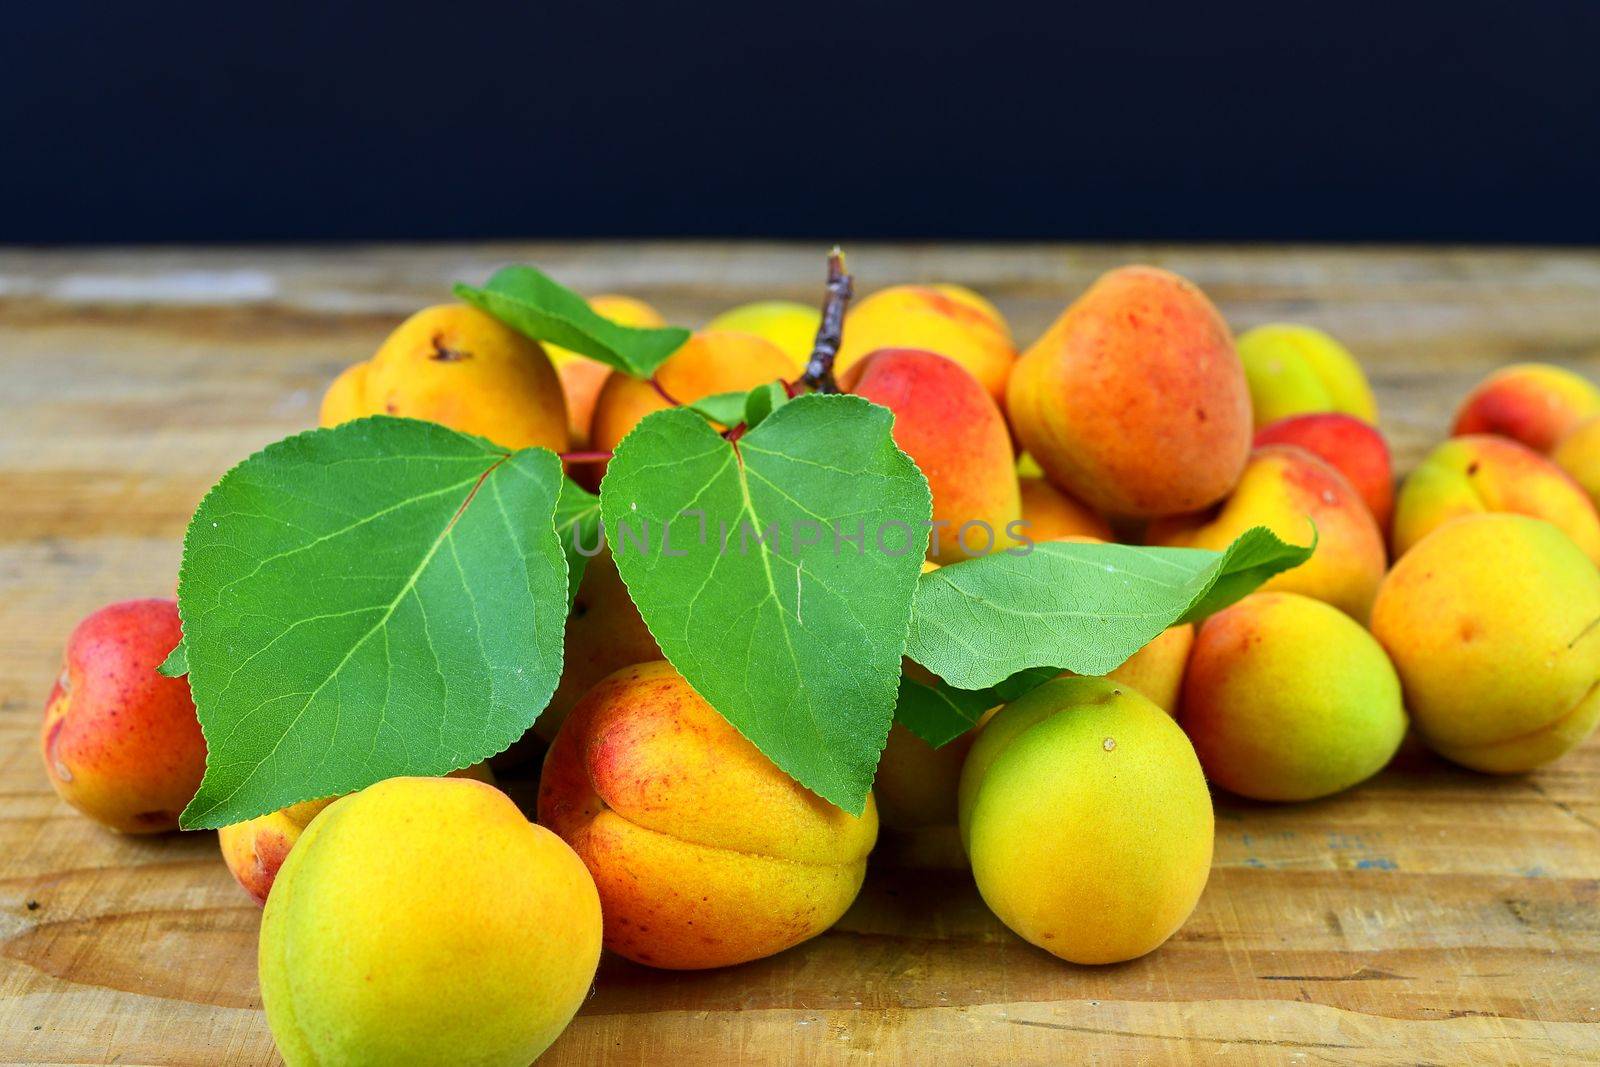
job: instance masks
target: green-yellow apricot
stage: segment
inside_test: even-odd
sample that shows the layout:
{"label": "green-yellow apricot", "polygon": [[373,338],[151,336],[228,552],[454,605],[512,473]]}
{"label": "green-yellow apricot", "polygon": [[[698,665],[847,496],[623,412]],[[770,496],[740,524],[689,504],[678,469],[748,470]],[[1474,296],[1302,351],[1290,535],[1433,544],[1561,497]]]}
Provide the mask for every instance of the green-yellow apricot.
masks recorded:
{"label": "green-yellow apricot", "polygon": [[1003,708],[981,731],[963,768],[959,797],[960,830],[981,895],[1000,920],[1029,942],[1071,962],[1100,964],[1136,958],[1160,946],[1191,915],[1208,878],[1215,832],[1211,799],[1194,749],[1170,715],[1128,686],[1104,678],[1054,679]]}

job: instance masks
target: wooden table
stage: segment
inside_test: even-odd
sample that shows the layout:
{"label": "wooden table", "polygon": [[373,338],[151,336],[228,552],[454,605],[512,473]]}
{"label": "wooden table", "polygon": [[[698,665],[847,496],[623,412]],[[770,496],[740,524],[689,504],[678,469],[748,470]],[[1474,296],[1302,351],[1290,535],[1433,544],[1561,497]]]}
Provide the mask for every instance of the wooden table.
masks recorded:
{"label": "wooden table", "polygon": [[[823,248],[748,244],[519,245],[461,247],[0,252],[0,1063],[251,1064],[275,1061],[254,978],[258,910],[228,877],[210,832],[141,840],[105,833],[57,801],[36,753],[36,729],[66,634],[78,618],[111,599],[171,592],[186,518],[205,489],[231,464],[266,442],[313,423],[321,389],[343,364],[367,355],[402,316],[507,261],[536,262],[577,290],[634,292],[686,325],[752,297],[818,298]],[[770,960],[709,974],[662,974],[607,959],[595,993],[547,1061],[692,1062],[766,1058],[932,1062],[1563,1062],[1600,1059],[1600,740],[1534,776],[1499,780],[1460,771],[1412,749],[1369,785],[1320,803],[1276,807],[1219,798],[1215,871],[1195,916],[1161,951],[1134,963],[1094,969],[1066,965],[1013,938],[983,907],[949,832],[881,842],[860,900],[831,933]],[[1600,253],[1305,249],[859,246],[848,249],[862,291],[909,279],[965,281],[993,297],[1028,340],[1101,270],[1133,259],[1160,263],[1199,281],[1239,329],[1269,319],[1296,319],[1331,329],[1367,362],[1403,469],[1445,431],[1456,399],[1489,368],[1512,359],[1553,359],[1600,377]]]}

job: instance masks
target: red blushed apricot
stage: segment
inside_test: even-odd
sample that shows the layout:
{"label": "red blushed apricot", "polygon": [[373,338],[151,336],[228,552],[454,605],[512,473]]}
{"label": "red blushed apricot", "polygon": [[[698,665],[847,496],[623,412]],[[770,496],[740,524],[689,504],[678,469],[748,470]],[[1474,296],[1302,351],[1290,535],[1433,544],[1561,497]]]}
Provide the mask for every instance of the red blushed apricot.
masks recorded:
{"label": "red blushed apricot", "polygon": [[1472,390],[1459,409],[1452,431],[1452,435],[1493,434],[1511,438],[1539,452],[1548,453],[1567,434],[1588,418],[1600,416],[1600,390],[1585,378],[1564,368],[1540,362],[1509,365],[1491,374]]}
{"label": "red blushed apricot", "polygon": [[1516,441],[1492,435],[1471,435],[1452,438],[1436,448],[1405,480],[1398,495],[1393,530],[1394,555],[1401,556],[1431,532],[1454,518],[1493,512],[1515,513],[1542,519],[1562,530],[1592,560],[1600,564],[1600,514],[1584,490],[1554,462]]}
{"label": "red blushed apricot", "polygon": [[259,904],[264,906],[278,872],[309,822],[333,801],[333,797],[298,804],[246,822],[219,828],[219,843],[225,863],[242,888]]}
{"label": "red blushed apricot", "polygon": [[1343,474],[1364,500],[1381,530],[1389,530],[1394,504],[1394,478],[1388,446],[1375,426],[1356,417],[1340,413],[1319,413],[1285,418],[1262,428],[1255,436],[1256,447],[1270,444],[1293,445],[1306,449]]}
{"label": "red blushed apricot", "polygon": [[929,557],[943,564],[1004,549],[1016,543],[1013,525],[1022,517],[1020,492],[1013,454],[1003,415],[979,382],[959,364],[940,355],[914,349],[882,349],[868,355],[843,375],[842,388],[890,409],[896,415],[892,431],[895,443],[913,459],[929,481],[936,532]]}
{"label": "red blushed apricot", "polygon": [[182,638],[175,600],[149,599],[114,603],[84,618],[67,641],[64,668],[48,700],[41,735],[41,749],[47,774],[61,798],[102,825],[127,833],[152,833],[176,829],[179,814],[195,794],[204,772],[206,749],[186,679],[162,677],[156,670]]}
{"label": "red blushed apricot", "polygon": [[639,963],[671,969],[719,967],[768,956],[824,931],[844,913],[860,888],[879,822],[870,798],[862,817],[853,817],[813,795],[780,770],[691,689],[667,662],[656,662],[623,668],[591,688],[572,710],[549,750],[540,783],[538,820],[562,837],[583,859],[600,891],[606,947]]}
{"label": "red blushed apricot", "polygon": [[1016,361],[1007,390],[1007,412],[1020,443],[1054,483],[1102,513],[1114,516],[1151,517],[1198,510],[1224,497],[1238,480],[1251,446],[1251,410],[1246,378],[1225,321],[1197,287],[1179,276],[1150,267],[1131,266],[1104,274]]}

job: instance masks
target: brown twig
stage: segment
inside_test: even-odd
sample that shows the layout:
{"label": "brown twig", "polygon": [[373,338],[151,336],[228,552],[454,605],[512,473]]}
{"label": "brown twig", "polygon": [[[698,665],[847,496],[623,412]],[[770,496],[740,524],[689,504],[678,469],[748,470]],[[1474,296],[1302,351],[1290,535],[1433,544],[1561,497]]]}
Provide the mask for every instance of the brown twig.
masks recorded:
{"label": "brown twig", "polygon": [[564,463],[596,463],[607,462],[613,458],[613,453],[609,451],[574,451],[557,454]]}
{"label": "brown twig", "polygon": [[838,393],[839,389],[833,375],[833,364],[841,345],[843,321],[847,305],[853,294],[853,279],[845,270],[844,254],[836,245],[829,253],[827,291],[822,307],[822,314],[812,354],[800,381],[814,390],[823,393]]}

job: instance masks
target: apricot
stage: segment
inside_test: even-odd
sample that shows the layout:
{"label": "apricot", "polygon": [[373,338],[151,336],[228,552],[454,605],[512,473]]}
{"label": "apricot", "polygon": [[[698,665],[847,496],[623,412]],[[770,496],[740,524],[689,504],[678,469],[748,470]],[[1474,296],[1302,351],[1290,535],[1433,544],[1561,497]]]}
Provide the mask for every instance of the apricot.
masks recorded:
{"label": "apricot", "polygon": [[1563,438],[1551,455],[1552,460],[1578,483],[1596,505],[1600,508],[1600,418],[1585,421],[1569,434]]}
{"label": "apricot", "polygon": [[1224,320],[1199,289],[1181,277],[1152,267],[1130,266],[1104,274],[1017,360],[1007,391],[1009,416],[1019,441],[1052,482],[1100,512],[1114,516],[1149,517],[1196,510],[1220,500],[1236,483],[1250,450],[1250,410],[1245,378]]}
{"label": "apricot", "polygon": [[1180,694],[1195,634],[1194,625],[1184,624],[1166,629],[1117,668],[1105,676],[1109,680],[1130,686],[1170,715],[1177,715]]}
{"label": "apricot", "polygon": [[594,684],[621,667],[661,659],[660,649],[641,617],[620,576],[610,550],[606,548],[588,561],[570,610],[564,637],[563,671],[551,701],[534,725],[536,733],[547,741],[553,738],[571,709]]}
{"label": "apricot", "polygon": [[893,438],[925,474],[931,491],[934,528],[929,554],[936,562],[947,563],[1007,548],[1016,542],[1014,525],[1022,516],[1019,484],[1003,415],[978,381],[962,365],[935,353],[911,349],[880,349],[855,365],[841,380],[841,387],[894,412]]}
{"label": "apricot", "polygon": [[872,801],[859,819],[820,799],[785,774],[704,701],[665,661],[626,667],[596,684],[573,708],[547,755],[539,788],[538,819],[568,842],[588,866],[598,888],[604,916],[606,947],[636,962],[669,969],[718,967],[768,956],[823,932],[843,914],[858,893],[879,824]]}
{"label": "apricot", "polygon": [[1587,494],[1556,464],[1529,448],[1508,438],[1486,435],[1455,437],[1438,446],[1403,482],[1398,496],[1393,531],[1393,545],[1396,556],[1401,556],[1426,535],[1454,517],[1485,512],[1510,512],[1543,519],[1560,528],[1592,559],[1600,564],[1600,514]]}
{"label": "apricot", "polygon": [[332,796],[302,802],[244,822],[219,828],[218,840],[225,864],[239,885],[260,905],[264,905],[279,872],[294,846],[313,819],[338,798]]}
{"label": "apricot", "polygon": [[[298,803],[260,817],[220,828],[218,832],[219,845],[226,865],[240,886],[259,904],[265,904],[278,873],[293,847],[313,819],[338,798],[332,796]],[[451,773],[451,777],[467,777],[494,785],[493,776],[486,764],[478,764]]]}
{"label": "apricot", "polygon": [[186,678],[165,678],[156,669],[181,640],[181,626],[174,599],[144,599],[113,603],[90,614],[75,627],[66,644],[63,668],[47,700],[41,734],[41,752],[49,780],[61,799],[102,825],[126,833],[153,833],[177,829],[179,814],[195,794],[205,770],[206,747]]}
{"label": "apricot", "polygon": [[[1170,715],[1176,715],[1188,658],[1194,639],[1194,628],[1191,623],[1168,628],[1103,678],[1131,687]],[[1072,672],[1064,672],[1061,677],[1076,677]]]}
{"label": "apricot", "polygon": [[1441,756],[1473,769],[1502,775],[1527,771],[1554,760],[1584,741],[1600,717],[1600,573],[1568,536],[1549,523],[1521,515],[1498,513],[1467,516],[1446,523],[1425,537],[1397,563],[1382,586],[1373,609],[1372,631],[1396,665],[1412,720],[1423,740]]}
{"label": "apricot", "polygon": [[1272,577],[1262,588],[1275,591],[1298,592],[1330,603],[1364,623],[1387,564],[1382,534],[1365,503],[1343,475],[1307,451],[1294,446],[1270,445],[1255,450],[1234,493],[1221,505],[1207,512],[1152,523],[1146,537],[1153,544],[1222,550],[1252,526],[1265,526],[1288,543],[1310,545],[1314,524],[1317,539],[1315,551],[1308,562]]}
{"label": "apricot", "polygon": [[1188,664],[1179,723],[1190,737],[1208,779],[1235,794],[1266,801],[1300,801],[1329,795],[1356,785],[1380,771],[1396,753],[1407,728],[1398,676],[1379,643],[1349,616],[1327,604],[1295,593],[1256,593],[1208,618],[1201,627]]}
{"label": "apricot", "polygon": [[968,287],[951,283],[934,283],[931,288],[957,302],[963,304],[987,317],[1008,342],[1014,345],[1013,334],[1009,324],[997,306],[983,295]]}
{"label": "apricot", "polygon": [[529,822],[503,792],[480,782],[451,778],[395,778],[339,799],[314,819],[284,863],[262,917],[259,951],[260,987],[269,1025],[288,1067],[318,1064],[466,1063],[523,1067],[557,1038],[587,996],[598,966],[602,926],[599,899],[584,865],[554,833]]}
{"label": "apricot", "polygon": [[1107,522],[1086,505],[1039,477],[1019,477],[1021,516],[1025,524],[1025,535],[1035,543],[1073,537],[1082,537],[1105,541],[1114,540],[1113,532]]}
{"label": "apricot", "polygon": [[976,735],[974,729],[936,749],[896,721],[892,726],[878,764],[873,792],[882,827],[902,831],[937,825],[954,825],[957,817],[957,793],[962,765]]}
{"label": "apricot", "polygon": [[835,362],[835,374],[842,374],[877,350],[890,348],[917,349],[940,354],[962,366],[979,381],[997,405],[1004,406],[1008,378],[1017,355],[1004,322],[987,302],[975,303],[971,291],[926,285],[901,285],[879,291],[863,300],[846,315],[841,346]]}
{"label": "apricot", "polygon": [[1539,452],[1547,453],[1583,421],[1600,415],[1600,390],[1585,378],[1562,367],[1541,363],[1520,363],[1504,367],[1488,376],[1471,391],[1458,411],[1452,431],[1453,435],[1496,434],[1516,440]]}
{"label": "apricot", "polygon": [[1340,412],[1374,424],[1377,420],[1376,402],[1359,363],[1344,346],[1324,332],[1310,326],[1277,323],[1258,326],[1242,334],[1238,340],[1238,352],[1248,380],[1255,425],[1257,429],[1291,416],[1319,412]]}
{"label": "apricot", "polygon": [[980,732],[962,770],[959,799],[960,830],[982,898],[1004,924],[1031,943],[1073,963],[1102,964],[1132,959],[1156,949],[1182,925],[1195,906],[1208,878],[1214,835],[1212,804],[1201,768],[1188,739],[1168,714],[1126,685],[1099,678],[1062,678],[1051,681],[1004,707]]}
{"label": "apricot", "polygon": [[364,361],[349,365],[332,382],[322,400],[319,412],[319,426],[331,427],[376,413],[366,399],[366,385],[370,364]]}
{"label": "apricot", "polygon": [[[940,747],[930,745],[897,721],[892,725],[876,771],[872,791],[882,827],[902,831],[956,823],[958,786],[964,760],[977,734],[977,726]],[[939,683],[935,675],[909,659],[902,662],[905,676],[930,687]],[[979,720],[979,726],[999,709],[991,707]],[[923,572],[937,569],[937,565],[927,561]]]}
{"label": "apricot", "polygon": [[1372,513],[1381,532],[1389,529],[1394,507],[1394,479],[1389,449],[1381,433],[1373,424],[1343,413],[1315,413],[1289,417],[1267,425],[1257,432],[1254,442],[1257,447],[1270,444],[1296,445],[1307,450],[1343,474],[1360,495]]}
{"label": "apricot", "polygon": [[[555,369],[562,386],[568,413],[570,438],[573,448],[582,449],[588,446],[590,426],[597,397],[612,369],[606,364],[550,343],[544,343],[544,347]],[[620,325],[634,327],[663,327],[667,323],[657,310],[639,299],[617,294],[600,294],[588,300],[590,308],[598,315]]]}
{"label": "apricot", "polygon": [[772,300],[744,304],[721,313],[707,324],[706,330],[744,332],[761,337],[775,345],[798,367],[804,367],[813,352],[821,315],[818,308],[792,301]]}
{"label": "apricot", "polygon": [[592,448],[610,452],[649,413],[672,406],[666,396],[684,404],[723,392],[746,391],[770,382],[796,379],[802,368],[771,342],[751,334],[725,331],[700,331],[656,369],[654,383],[613,371],[608,377],[596,401],[590,436]]}
{"label": "apricot", "polygon": [[383,414],[427,420],[488,439],[507,449],[545,447],[560,452],[570,441],[562,386],[542,346],[485,313],[462,303],[425,308],[412,315],[388,337],[362,371],[350,367],[335,380],[321,407],[321,424],[328,427],[353,418]]}

